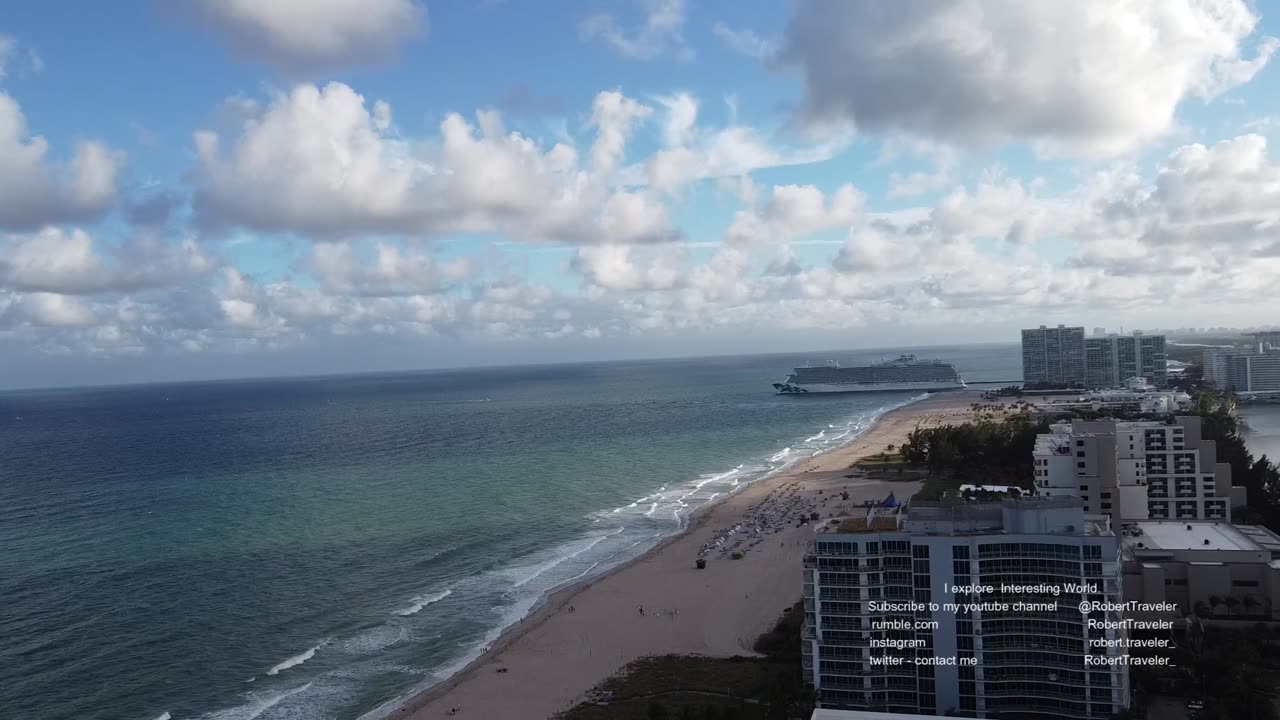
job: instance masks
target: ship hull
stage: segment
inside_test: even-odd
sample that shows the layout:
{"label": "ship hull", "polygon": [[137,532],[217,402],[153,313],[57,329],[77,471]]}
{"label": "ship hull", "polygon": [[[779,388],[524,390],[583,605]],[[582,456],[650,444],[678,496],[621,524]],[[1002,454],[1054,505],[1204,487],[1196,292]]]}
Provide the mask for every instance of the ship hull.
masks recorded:
{"label": "ship hull", "polygon": [[963,381],[927,381],[923,382],[849,383],[814,383],[810,384],[782,383],[775,383],[774,387],[778,394],[790,394],[866,392],[898,392],[907,391],[924,392],[963,389],[967,387]]}

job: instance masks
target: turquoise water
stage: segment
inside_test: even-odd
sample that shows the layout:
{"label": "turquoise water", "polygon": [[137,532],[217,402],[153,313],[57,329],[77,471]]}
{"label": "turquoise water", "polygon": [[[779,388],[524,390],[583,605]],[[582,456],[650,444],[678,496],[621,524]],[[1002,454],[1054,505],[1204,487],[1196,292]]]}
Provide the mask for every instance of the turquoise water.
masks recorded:
{"label": "turquoise water", "polygon": [[[770,385],[804,356],[760,356],[299,379],[182,384],[0,394],[0,694],[0,718],[18,718],[266,720],[360,717],[459,668],[555,587],[605,571],[677,531],[691,509],[791,463],[848,441],[887,409],[912,399],[903,393],[794,397],[773,395]],[[971,380],[1002,380],[1020,376],[1017,346],[934,348]],[[847,361],[879,360],[887,351],[823,355]]]}

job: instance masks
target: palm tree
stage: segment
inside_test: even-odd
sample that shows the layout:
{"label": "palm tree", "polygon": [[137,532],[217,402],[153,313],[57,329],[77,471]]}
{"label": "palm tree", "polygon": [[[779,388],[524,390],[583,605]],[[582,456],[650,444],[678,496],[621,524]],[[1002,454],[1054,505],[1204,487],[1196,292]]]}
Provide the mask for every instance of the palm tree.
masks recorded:
{"label": "palm tree", "polygon": [[1246,610],[1246,613],[1250,615],[1254,614],[1253,611],[1259,604],[1258,600],[1252,595],[1246,595],[1243,599],[1243,604]]}
{"label": "palm tree", "polygon": [[1209,602],[1212,609],[1215,616],[1216,614],[1216,608],[1222,604],[1223,604],[1223,600],[1219,596],[1213,595],[1209,598]]}
{"label": "palm tree", "polygon": [[1240,604],[1240,600],[1232,595],[1225,598],[1224,602],[1228,610],[1229,614],[1234,615],[1235,608]]}
{"label": "palm tree", "polygon": [[1194,615],[1199,618],[1203,618],[1210,615],[1210,608],[1202,601],[1197,601],[1194,606]]}

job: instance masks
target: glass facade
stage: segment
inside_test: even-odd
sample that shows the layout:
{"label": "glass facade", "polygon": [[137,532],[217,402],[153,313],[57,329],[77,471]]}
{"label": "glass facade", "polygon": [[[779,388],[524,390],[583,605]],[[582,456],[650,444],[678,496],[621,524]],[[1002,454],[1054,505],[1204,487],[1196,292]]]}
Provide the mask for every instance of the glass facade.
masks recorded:
{"label": "glass facade", "polygon": [[[1105,636],[1101,630],[1090,630],[1077,607],[1081,600],[1120,602],[1119,548],[1113,535],[1094,537],[1082,534],[1009,537],[997,535],[918,535],[899,531],[892,533],[839,534],[816,539],[806,561],[804,666],[822,707],[967,717],[1038,718],[1052,717],[1103,720],[1127,706],[1127,677],[1121,671],[1097,670],[1085,663],[1093,639]],[[978,607],[939,611],[929,610],[929,603],[978,603]],[[967,595],[955,590],[975,585],[994,587],[995,593]],[[1058,586],[1059,594],[1022,592],[1029,586]],[[915,661],[940,657],[952,658],[948,666]],[[1012,608],[1012,603],[1038,603],[1041,609]],[[1063,585],[1086,587],[1087,592],[1068,592]],[[1002,586],[1018,586],[1020,591],[1005,593]]]}

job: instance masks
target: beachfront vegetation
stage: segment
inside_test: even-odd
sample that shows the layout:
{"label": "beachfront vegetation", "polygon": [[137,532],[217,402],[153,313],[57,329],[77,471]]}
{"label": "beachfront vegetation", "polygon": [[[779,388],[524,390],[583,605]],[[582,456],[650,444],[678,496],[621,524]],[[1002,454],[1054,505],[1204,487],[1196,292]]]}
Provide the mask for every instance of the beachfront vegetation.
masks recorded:
{"label": "beachfront vegetation", "polygon": [[964,424],[914,429],[897,449],[900,461],[913,468],[926,470],[925,488],[914,497],[922,499],[938,499],[948,492],[954,492],[964,483],[1009,485],[1028,489],[1033,475],[1032,453],[1037,433],[1048,432],[1048,421],[1035,422],[1027,413],[1019,413],[999,419],[986,418]]}
{"label": "beachfront vegetation", "polygon": [[1208,388],[1203,375],[1203,365],[1198,361],[1190,364],[1180,373],[1171,376],[1169,380],[1171,388],[1192,394],[1197,394]]}
{"label": "beachfront vegetation", "polygon": [[1256,458],[1248,450],[1241,432],[1240,422],[1234,411],[1234,404],[1230,398],[1206,392],[1198,395],[1196,412],[1202,417],[1203,438],[1215,441],[1217,448],[1217,460],[1231,464],[1233,484],[1246,486],[1247,504],[1244,517],[1235,517],[1236,522],[1247,524],[1260,524],[1280,533],[1280,468],[1266,455]]}
{"label": "beachfront vegetation", "polygon": [[803,605],[798,604],[786,613],[774,628],[757,640],[754,649],[764,657],[713,658],[700,656],[666,656],[643,658],[632,663],[593,691],[593,695],[611,694],[607,706],[585,702],[557,716],[557,720],[781,720],[809,716],[813,707],[813,693],[805,684],[801,674],[800,629],[803,619]]}
{"label": "beachfront vegetation", "polygon": [[[857,467],[870,471],[880,471],[879,480],[905,474],[904,479],[925,479],[925,487],[915,498],[930,500],[955,492],[962,483],[1009,485],[1029,489],[1033,472],[1032,455],[1036,434],[1048,433],[1050,424],[1058,420],[1115,418],[1124,420],[1161,419],[1157,417],[1111,410],[1105,412],[1079,411],[1055,417],[1036,416],[1020,413],[997,419],[981,415],[976,421],[933,428],[915,428],[894,453],[887,451],[864,459]],[[1231,464],[1233,484],[1246,486],[1248,507],[1239,522],[1260,524],[1280,533],[1280,467],[1265,455],[1257,459],[1247,450],[1231,398],[1200,391],[1196,396],[1196,405],[1186,414],[1201,415],[1204,437],[1217,443],[1217,460]]]}
{"label": "beachfront vegetation", "polygon": [[1265,623],[1258,623],[1249,629],[1205,628],[1197,622],[1173,633],[1174,646],[1169,649],[1134,650],[1133,655],[1151,657],[1166,654],[1170,656],[1170,664],[1162,666],[1132,666],[1131,677],[1137,707],[1141,708],[1150,694],[1173,695],[1204,701],[1205,709],[1200,717],[1206,720],[1280,720],[1275,704],[1280,697],[1280,629]]}

